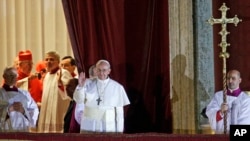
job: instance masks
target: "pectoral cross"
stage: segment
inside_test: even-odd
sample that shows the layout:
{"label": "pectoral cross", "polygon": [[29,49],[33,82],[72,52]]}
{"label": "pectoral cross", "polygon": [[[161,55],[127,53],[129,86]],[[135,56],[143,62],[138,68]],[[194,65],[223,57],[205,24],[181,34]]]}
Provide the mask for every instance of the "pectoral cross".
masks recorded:
{"label": "pectoral cross", "polygon": [[[212,25],[215,24],[221,24],[221,28],[222,28],[220,32],[219,33],[221,36],[221,42],[219,45],[222,49],[221,53],[220,53],[219,57],[223,59],[223,71],[222,69],[223,75],[223,102],[226,103],[227,103],[226,94],[227,96],[226,72],[227,72],[226,63],[226,59],[229,58],[229,54],[227,51],[227,47],[231,45],[228,43],[227,42],[227,36],[230,32],[227,31],[227,24],[232,23],[233,23],[236,27],[238,23],[242,21],[242,20],[237,17],[237,15],[236,14],[234,18],[227,18],[226,15],[227,10],[229,10],[229,8],[223,2],[223,4],[219,9],[221,12],[221,17],[220,19],[216,19],[212,17],[208,20],[208,23]],[[227,132],[227,114],[225,111],[224,116],[224,134],[228,133]]]}
{"label": "pectoral cross", "polygon": [[99,96],[97,100],[96,98],[97,104],[98,105],[99,105],[101,101],[102,101],[100,97]]}

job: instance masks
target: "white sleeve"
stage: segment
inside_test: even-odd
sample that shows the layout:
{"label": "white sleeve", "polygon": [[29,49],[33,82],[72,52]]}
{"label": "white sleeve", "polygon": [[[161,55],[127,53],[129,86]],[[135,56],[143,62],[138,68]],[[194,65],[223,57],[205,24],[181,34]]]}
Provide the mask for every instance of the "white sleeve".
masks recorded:
{"label": "white sleeve", "polygon": [[76,104],[75,111],[75,117],[74,115],[76,122],[77,120],[78,124],[81,124],[81,121],[84,109],[84,104]]}
{"label": "white sleeve", "polygon": [[250,117],[249,119],[250,115],[250,100],[249,96],[246,96],[246,98],[244,98],[239,102],[238,106],[238,110],[240,114],[236,115],[238,116],[237,120],[237,124],[242,125],[249,125],[250,123]]}
{"label": "white sleeve", "polygon": [[37,123],[39,112],[39,111],[38,107],[36,103],[29,93],[26,93],[26,95],[28,99],[27,107],[23,109],[25,109],[25,115],[28,119],[31,127],[35,127]]}
{"label": "white sleeve", "polygon": [[61,69],[61,74],[62,72],[61,77],[60,79],[62,83],[61,85],[63,85],[63,89],[62,91],[59,87],[59,93],[62,99],[65,100],[69,99],[71,98],[67,95],[66,86],[68,83],[71,78],[72,80],[72,77],[70,73],[66,70],[65,69]]}
{"label": "white sleeve", "polygon": [[224,120],[222,119],[219,121],[216,120],[217,114],[217,113],[220,109],[220,107],[222,103],[223,97],[222,99],[223,93],[221,92],[219,93],[214,94],[213,98],[212,99],[208,105],[207,104],[206,113],[207,117],[208,115],[209,122],[211,129],[215,131],[217,133],[223,132],[224,128]]}
{"label": "white sleeve", "polygon": [[85,98],[85,87],[81,87],[77,86],[74,92],[73,97],[73,98],[77,104],[84,104]]}

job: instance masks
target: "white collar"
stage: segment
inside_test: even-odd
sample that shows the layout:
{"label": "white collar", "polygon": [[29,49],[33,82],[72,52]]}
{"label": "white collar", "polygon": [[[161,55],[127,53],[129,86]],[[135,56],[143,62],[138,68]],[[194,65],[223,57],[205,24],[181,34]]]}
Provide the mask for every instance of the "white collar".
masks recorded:
{"label": "white collar", "polygon": [[97,78],[97,83],[100,83],[106,85],[110,79],[109,76],[108,78],[104,80],[99,80],[101,79]]}
{"label": "white collar", "polygon": [[232,92],[239,89],[239,87],[235,88],[237,89],[233,89],[233,90],[228,88],[229,91]]}

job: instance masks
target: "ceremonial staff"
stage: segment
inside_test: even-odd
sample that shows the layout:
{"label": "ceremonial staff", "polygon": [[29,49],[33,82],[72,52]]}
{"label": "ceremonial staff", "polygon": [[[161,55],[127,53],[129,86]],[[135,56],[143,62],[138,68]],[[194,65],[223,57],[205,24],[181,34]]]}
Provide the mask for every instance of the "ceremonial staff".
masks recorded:
{"label": "ceremonial staff", "polygon": [[[228,42],[227,44],[227,39],[226,41],[227,35],[231,32],[228,32],[226,28],[228,23],[234,23],[234,24],[236,27],[238,23],[242,21],[242,20],[237,17],[237,15],[236,14],[234,18],[227,18],[226,15],[227,10],[229,10],[229,8],[223,2],[223,4],[219,9],[221,12],[221,17],[220,19],[216,19],[212,17],[208,20],[208,23],[212,25],[215,24],[221,24],[221,28],[222,28],[220,32],[219,33],[221,36],[221,41],[219,45],[222,49],[222,50],[220,53],[219,57],[223,59],[223,68],[222,73],[223,71],[223,103],[227,103],[227,98],[226,100],[227,92],[226,76],[227,70],[226,63],[226,59],[229,58],[229,54],[227,51],[227,47],[231,45]],[[228,133],[227,132],[227,112],[224,112],[224,134]]]}

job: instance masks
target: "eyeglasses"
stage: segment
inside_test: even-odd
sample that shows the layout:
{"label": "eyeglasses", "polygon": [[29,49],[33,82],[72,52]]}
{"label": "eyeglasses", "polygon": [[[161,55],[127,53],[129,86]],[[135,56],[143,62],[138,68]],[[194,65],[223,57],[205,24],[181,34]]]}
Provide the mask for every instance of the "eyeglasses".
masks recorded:
{"label": "eyeglasses", "polygon": [[109,69],[97,69],[97,72],[101,73],[102,71],[104,73],[109,71]]}

